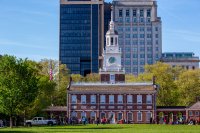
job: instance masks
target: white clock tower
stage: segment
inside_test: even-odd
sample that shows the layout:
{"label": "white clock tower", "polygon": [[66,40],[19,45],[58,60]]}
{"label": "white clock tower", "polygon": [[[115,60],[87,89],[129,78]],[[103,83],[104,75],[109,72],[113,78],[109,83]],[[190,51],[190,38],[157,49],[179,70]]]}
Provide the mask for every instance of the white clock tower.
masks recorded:
{"label": "white clock tower", "polygon": [[[116,81],[116,73],[118,77],[119,75],[120,74],[125,74],[125,72],[122,68],[121,61],[121,48],[119,48],[118,41],[118,34],[116,30],[115,32],[115,25],[113,19],[113,11],[111,11],[111,16],[110,27],[106,34],[106,46],[103,52],[103,67],[104,68],[100,69],[100,74],[109,74],[110,79],[109,77],[111,83],[115,83]],[[108,75],[107,76],[108,78]]]}

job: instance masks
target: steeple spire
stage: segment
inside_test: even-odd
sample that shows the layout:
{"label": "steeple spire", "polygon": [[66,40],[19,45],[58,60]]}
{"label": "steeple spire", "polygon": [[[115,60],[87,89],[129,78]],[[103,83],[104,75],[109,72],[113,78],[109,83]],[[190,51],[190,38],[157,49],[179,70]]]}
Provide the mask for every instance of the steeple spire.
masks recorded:
{"label": "steeple spire", "polygon": [[110,26],[110,30],[114,32],[114,27],[113,14],[113,7],[111,7],[111,17]]}

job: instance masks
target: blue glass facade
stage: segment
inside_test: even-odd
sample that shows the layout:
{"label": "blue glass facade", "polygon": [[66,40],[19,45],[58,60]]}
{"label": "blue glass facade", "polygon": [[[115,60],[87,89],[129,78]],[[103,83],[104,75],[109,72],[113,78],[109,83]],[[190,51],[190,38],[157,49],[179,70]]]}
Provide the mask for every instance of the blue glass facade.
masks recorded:
{"label": "blue glass facade", "polygon": [[99,37],[98,33],[99,17],[98,18],[99,12],[99,8],[98,4],[94,5],[86,4],[69,4],[71,5],[65,4],[61,4],[60,7],[60,47],[59,51],[60,53],[59,58],[62,64],[66,64],[69,69],[70,69],[72,74],[80,74],[85,76],[86,74],[93,73],[98,73],[99,65],[99,59],[98,61],[99,53]]}

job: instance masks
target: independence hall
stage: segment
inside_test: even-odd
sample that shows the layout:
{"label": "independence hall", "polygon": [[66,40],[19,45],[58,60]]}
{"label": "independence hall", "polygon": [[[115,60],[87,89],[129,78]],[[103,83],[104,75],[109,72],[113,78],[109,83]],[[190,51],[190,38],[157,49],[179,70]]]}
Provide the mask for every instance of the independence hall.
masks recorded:
{"label": "independence hall", "polygon": [[83,117],[89,118],[92,122],[99,118],[100,120],[105,119],[110,123],[119,123],[123,120],[124,122],[131,123],[148,123],[156,118],[156,102],[157,86],[152,83],[125,83],[125,72],[121,65],[121,50],[118,44],[118,33],[114,29],[114,25],[113,16],[111,12],[111,17],[110,28],[106,34],[106,47],[103,53],[103,60],[104,58],[103,67],[99,71],[101,81],[98,83],[75,83],[71,82],[70,86],[68,87],[67,106],[68,118],[76,117],[76,118],[80,119]]}

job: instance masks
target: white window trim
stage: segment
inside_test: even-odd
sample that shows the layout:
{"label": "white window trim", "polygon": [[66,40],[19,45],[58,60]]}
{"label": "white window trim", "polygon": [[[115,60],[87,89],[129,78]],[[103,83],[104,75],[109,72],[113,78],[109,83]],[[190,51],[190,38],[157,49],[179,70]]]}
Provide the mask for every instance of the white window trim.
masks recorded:
{"label": "white window trim", "polygon": [[[149,122],[152,115],[152,113],[150,112],[146,112],[146,121]],[[150,115],[149,121],[148,119],[147,115],[148,116],[149,113]]]}
{"label": "white window trim", "polygon": [[[101,95],[100,96],[100,104],[105,104],[106,102],[106,96],[105,95]],[[104,97],[103,103],[102,100],[102,96]]]}
{"label": "white window trim", "polygon": [[84,112],[81,112],[81,118],[84,116],[82,114],[84,113],[85,114],[84,117],[88,117],[87,116],[86,112],[82,111]]}
{"label": "white window trim", "polygon": [[[133,113],[131,112],[127,112],[127,120],[132,120],[131,121],[133,120]],[[129,119],[128,115],[129,116],[128,114],[131,114],[131,119]]]}
{"label": "white window trim", "polygon": [[[133,102],[133,95],[127,95],[127,100],[127,104],[132,104]],[[129,97],[131,97],[131,100],[129,100],[128,101]]]}
{"label": "white window trim", "polygon": [[[71,98],[71,102],[72,104],[76,104],[77,102],[77,95],[72,95]],[[75,101],[73,101],[73,97],[75,97]]]}
{"label": "white window trim", "polygon": [[[92,104],[96,104],[96,95],[91,95],[90,98],[90,103]],[[92,97],[94,97],[94,101],[92,101]]]}
{"label": "white window trim", "polygon": [[[137,104],[142,104],[143,100],[142,102],[142,95],[139,95],[137,95]],[[139,100],[139,96],[141,97],[141,100],[139,102],[138,98]]]}
{"label": "white window trim", "polygon": [[[146,95],[146,102],[147,104],[152,104],[152,98],[153,100],[152,95]],[[151,96],[151,101],[148,103],[148,96]]]}
{"label": "white window trim", "polygon": [[[109,104],[114,104],[114,95],[113,95],[109,95]],[[111,102],[111,96],[113,97],[113,101],[112,99],[113,102]]]}
{"label": "white window trim", "polygon": [[[86,104],[87,100],[86,95],[81,95],[81,100],[81,104]],[[82,97],[85,97],[85,102],[82,98]]]}
{"label": "white window trim", "polygon": [[[118,100],[118,101],[117,101],[119,105],[120,104],[123,104],[123,100],[123,95],[118,95],[117,99],[118,98],[117,100]],[[120,96],[122,99],[121,98],[119,102],[119,99]]]}
{"label": "white window trim", "polygon": [[[122,120],[123,119],[123,113],[122,112],[118,112],[117,115],[117,120]],[[119,114],[122,114],[122,115],[121,119],[119,119]]]}
{"label": "white window trim", "polygon": [[[189,111],[189,116],[193,116],[193,111]],[[190,112],[191,112],[191,113],[190,114]]]}
{"label": "white window trim", "polygon": [[[142,121],[142,112],[137,112],[137,117],[137,121]],[[138,119],[139,117],[139,115],[138,114],[141,113],[141,120]]]}

